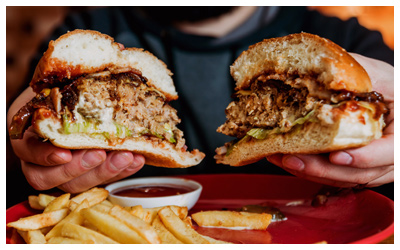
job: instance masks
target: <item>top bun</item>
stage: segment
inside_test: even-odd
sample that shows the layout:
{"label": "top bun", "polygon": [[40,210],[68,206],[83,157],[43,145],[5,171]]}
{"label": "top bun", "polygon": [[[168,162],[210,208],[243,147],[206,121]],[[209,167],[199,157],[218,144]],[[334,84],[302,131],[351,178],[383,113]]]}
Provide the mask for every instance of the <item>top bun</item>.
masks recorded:
{"label": "top bun", "polygon": [[315,78],[319,84],[323,85],[325,89],[332,90],[345,90],[355,92],[368,92],[372,91],[372,87],[370,79],[364,68],[350,55],[341,47],[329,40],[318,36],[306,33],[300,33],[278,38],[267,39],[251,46],[238,57],[231,67],[231,74],[235,81],[237,89],[244,89],[249,87],[252,80],[262,74],[279,74],[287,76],[311,76]]}
{"label": "top bun", "polygon": [[109,70],[118,72],[132,70],[136,72],[140,71],[143,77],[147,78],[147,84],[157,89],[165,95],[168,100],[173,100],[178,98],[171,76],[173,74],[169,71],[164,63],[149,52],[136,48],[131,48],[125,49],[122,45],[115,42],[113,38],[109,36],[96,31],[78,29],[67,33],[63,35],[54,41],[50,41],[48,48],[39,62],[36,68],[34,75],[30,84],[35,91],[41,91],[40,83],[44,82],[48,84],[65,79],[71,79],[80,75],[87,74]]}

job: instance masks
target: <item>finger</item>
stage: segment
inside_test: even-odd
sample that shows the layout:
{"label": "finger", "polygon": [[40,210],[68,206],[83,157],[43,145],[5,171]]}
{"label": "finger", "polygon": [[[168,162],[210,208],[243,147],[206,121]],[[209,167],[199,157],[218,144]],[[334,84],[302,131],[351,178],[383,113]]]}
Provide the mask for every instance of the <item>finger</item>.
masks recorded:
{"label": "finger", "polygon": [[89,171],[93,168],[101,164],[106,158],[106,153],[102,150],[77,150],[72,152],[72,160],[65,164],[54,166],[43,166],[23,161],[21,165],[22,170],[29,184],[34,188],[38,190],[46,190],[51,188],[56,187],[64,183],[68,182],[77,177]]}
{"label": "finger", "polygon": [[329,179],[321,178],[318,177],[305,175],[304,173],[296,171],[283,167],[282,167],[284,170],[292,174],[293,175],[298,177],[304,179],[314,182],[326,185],[332,186],[345,188],[349,188],[357,186],[359,184],[345,182],[337,181]]}
{"label": "finger", "polygon": [[353,187],[357,184],[337,181],[332,180],[328,179],[311,176],[306,175],[302,172],[293,170],[294,169],[287,168],[282,164],[283,154],[277,154],[266,157],[268,158],[266,159],[275,165],[276,165],[280,167],[289,173],[296,176],[300,178],[306,179],[314,182],[332,186],[341,187]]}
{"label": "finger", "polygon": [[394,166],[391,166],[392,170],[378,178],[369,182],[366,186],[369,187],[374,187],[381,186],[381,185],[389,183],[394,182]]}
{"label": "finger", "polygon": [[329,157],[330,162],[335,165],[349,166],[357,168],[372,168],[380,166],[385,166],[393,164],[394,160],[394,135],[386,135],[381,138],[373,141],[369,144],[365,146],[359,148],[343,150],[342,151],[332,152]]}
{"label": "finger", "polygon": [[290,169],[296,171],[300,175],[305,176],[309,176],[315,178],[325,179],[339,182],[360,184],[364,184],[369,182],[391,171],[391,167],[387,166],[364,169],[362,169],[351,167],[335,165],[329,162],[328,156],[320,155],[302,155],[286,155],[282,157],[282,164],[284,168]]}
{"label": "finger", "polygon": [[132,175],[136,173],[143,167],[145,163],[145,159],[142,155],[136,154],[134,154],[134,159],[132,164],[121,172],[116,176],[115,177],[108,180],[101,184],[108,184],[122,179]]}
{"label": "finger", "polygon": [[382,61],[366,57],[355,53],[350,53],[363,67],[367,71],[374,89],[375,90],[384,95],[386,101],[394,101],[394,67],[387,63]]}
{"label": "finger", "polygon": [[266,157],[267,160],[273,164],[282,168],[283,167],[282,162],[282,160],[283,154],[273,154],[275,155],[270,155]]}
{"label": "finger", "polygon": [[110,179],[114,178],[119,174],[125,169],[132,165],[134,158],[132,152],[118,151],[113,151],[107,154],[107,159],[101,164],[95,168],[80,176],[66,183],[60,184],[59,188],[67,192],[76,193],[84,191],[90,188],[101,184]]}
{"label": "finger", "polygon": [[39,138],[33,131],[29,130],[25,134],[23,139],[19,140],[11,140],[12,145],[15,153],[21,160],[39,165],[46,166],[53,166],[57,165],[64,164],[72,160],[72,155],[70,150],[66,149],[59,148],[55,146],[49,142],[43,142],[43,139]]}

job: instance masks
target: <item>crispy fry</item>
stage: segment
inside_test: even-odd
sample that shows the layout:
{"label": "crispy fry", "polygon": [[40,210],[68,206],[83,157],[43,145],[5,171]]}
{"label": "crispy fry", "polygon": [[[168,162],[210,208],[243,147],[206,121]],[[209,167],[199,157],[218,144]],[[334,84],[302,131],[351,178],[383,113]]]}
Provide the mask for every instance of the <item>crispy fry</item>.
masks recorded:
{"label": "crispy fry", "polygon": [[96,210],[104,213],[108,213],[111,209],[113,207],[110,207],[101,203],[94,205],[92,208]]}
{"label": "crispy fry", "polygon": [[89,204],[87,200],[85,200],[80,204],[62,220],[49,231],[46,235],[46,239],[48,240],[53,237],[62,235],[61,234],[61,230],[64,224],[67,223],[82,224],[84,219],[81,215],[80,212],[82,209],[90,207],[89,206]]}
{"label": "crispy fry", "polygon": [[190,216],[187,217],[182,220],[182,221],[187,224],[191,227],[193,227],[193,224]]}
{"label": "crispy fry", "polygon": [[246,229],[265,230],[271,222],[272,215],[264,213],[262,214],[244,212],[228,211],[207,211],[195,213],[191,215],[194,221],[200,226],[223,227],[237,227]]}
{"label": "crispy fry", "polygon": [[46,240],[43,234],[40,230],[35,230],[25,231],[17,230],[17,231],[21,236],[27,244],[45,244],[46,242]]}
{"label": "crispy fry", "polygon": [[171,209],[170,207],[165,207],[158,212],[158,214],[165,227],[177,238],[184,243],[191,244],[208,244],[209,242],[199,234],[189,225],[181,220]]}
{"label": "crispy fry", "polygon": [[108,200],[107,199],[103,201],[99,204],[101,204],[107,206],[112,207],[115,205],[113,204]]}
{"label": "crispy fry", "polygon": [[152,225],[153,227],[159,236],[162,244],[182,244],[183,242],[177,239],[164,225],[158,216],[153,220]]}
{"label": "crispy fry", "polygon": [[125,243],[129,244],[136,243],[144,243],[142,244],[149,243],[144,239],[135,231],[116,218],[108,214],[103,213],[90,208],[81,210],[81,212],[85,219],[86,219],[92,224],[97,227],[99,231],[120,243]]}
{"label": "crispy fry", "polygon": [[95,226],[89,222],[89,221],[85,219],[82,224],[82,226],[97,232],[99,232],[99,231],[96,226]]}
{"label": "crispy fry", "polygon": [[57,224],[60,221],[65,217],[66,217],[70,210],[66,208],[58,210],[49,212],[35,215],[19,219],[19,220],[12,222],[8,223],[7,226],[15,228],[19,230],[26,231],[39,229]]}
{"label": "crispy fry", "polygon": [[96,244],[115,244],[119,243],[106,236],[102,234],[82,226],[76,224],[70,223],[65,223],[62,228],[61,231],[61,236],[66,237],[68,237],[74,239],[78,239],[84,241],[91,241]]}
{"label": "crispy fry", "polygon": [[117,205],[116,205],[110,210],[109,214],[122,221],[123,222],[138,233],[139,235],[145,239],[150,243],[155,244],[160,244],[161,242],[160,238],[159,237],[154,229],[150,224],[135,216],[125,210],[121,207]]}
{"label": "crispy fry", "polygon": [[41,232],[45,235],[55,226],[48,226],[50,227],[45,227],[40,229]]}
{"label": "crispy fry", "polygon": [[63,208],[67,208],[68,206],[70,195],[69,193],[66,193],[54,199],[48,204],[44,210],[44,212],[48,212],[58,210]]}
{"label": "crispy fry", "polygon": [[28,195],[28,201],[31,208],[39,210],[44,210],[45,208],[44,206],[40,205],[39,201],[39,197],[34,195],[30,195],[29,197]]}
{"label": "crispy fry", "polygon": [[38,197],[38,201],[41,206],[45,208],[50,202],[56,198],[57,197],[45,194],[39,194]]}
{"label": "crispy fry", "polygon": [[[144,208],[140,205],[136,205],[138,206],[126,207],[124,208],[132,214],[151,224],[155,218],[156,218],[158,213],[163,207],[148,208]],[[187,207],[183,207],[172,205],[170,206],[169,206],[172,210],[179,218],[183,219],[187,216],[188,212],[188,211]]]}
{"label": "crispy fry", "polygon": [[78,195],[72,198],[71,197],[70,208],[72,210],[75,208],[76,204],[80,204],[83,200],[87,199],[90,207],[102,202],[108,197],[108,191],[102,188],[99,188],[95,187]]}
{"label": "crispy fry", "polygon": [[142,206],[140,205],[135,205],[137,206],[127,207],[123,208],[128,211],[133,215],[141,219],[144,219],[144,210]]}
{"label": "crispy fry", "polygon": [[50,244],[93,244],[94,242],[89,240],[87,241],[82,240],[78,239],[74,239],[63,237],[57,236],[59,237],[54,237],[50,239],[47,243]]}

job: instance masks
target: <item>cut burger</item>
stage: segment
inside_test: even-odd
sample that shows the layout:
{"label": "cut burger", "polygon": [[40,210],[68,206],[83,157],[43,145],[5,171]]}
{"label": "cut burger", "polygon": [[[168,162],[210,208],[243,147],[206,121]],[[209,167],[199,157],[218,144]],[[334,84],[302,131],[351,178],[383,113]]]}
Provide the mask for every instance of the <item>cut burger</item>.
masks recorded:
{"label": "cut burger", "polygon": [[231,102],[226,109],[227,120],[216,131],[237,138],[216,149],[215,160],[219,163],[235,166],[241,166],[255,162],[269,155],[278,153],[289,154],[301,153],[306,154],[314,154],[362,146],[381,137],[384,125],[384,116],[388,111],[382,95],[372,90],[371,82],[367,73],[357,61],[342,48],[331,41],[309,33],[300,33],[278,38],[267,39],[250,47],[237,58],[231,67],[231,74],[236,82],[236,91]]}
{"label": "cut burger", "polygon": [[12,120],[9,132],[12,139],[22,139],[25,130],[31,125],[37,134],[59,147],[71,149],[96,148],[110,150],[129,150],[144,155],[147,164],[156,166],[174,168],[198,165],[205,155],[197,150],[188,151],[182,131],[176,126],[181,122],[175,109],[170,106],[169,102],[178,98],[171,76],[172,74],[164,63],[148,52],[137,48],[125,48],[110,37],[95,31],[85,30],[74,30],[49,43],[48,49],[44,54],[37,66],[30,85],[37,95],[16,113]]}

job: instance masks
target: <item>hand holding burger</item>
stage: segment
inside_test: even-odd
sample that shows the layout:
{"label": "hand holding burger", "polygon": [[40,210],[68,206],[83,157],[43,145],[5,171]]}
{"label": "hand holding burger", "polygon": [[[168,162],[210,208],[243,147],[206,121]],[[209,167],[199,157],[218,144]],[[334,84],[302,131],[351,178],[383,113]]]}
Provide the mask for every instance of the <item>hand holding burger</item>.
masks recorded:
{"label": "hand holding burger", "polygon": [[369,58],[356,54],[351,55],[365,68],[371,79],[373,89],[382,94],[388,107],[391,111],[385,118],[386,127],[384,128],[382,137],[363,147],[349,149],[332,152],[328,154],[315,155],[311,154],[301,154],[287,155],[279,154],[268,156],[267,159],[274,164],[297,176],[317,182],[330,185],[344,187],[364,186],[369,187],[374,187],[389,183],[394,181],[394,68],[390,65],[384,62]]}
{"label": "hand holding burger", "polygon": [[[180,123],[176,110],[168,103],[178,98],[171,75],[165,64],[150,53],[136,48],[125,48],[110,37],[95,31],[85,30],[74,30],[49,43],[49,47],[39,62],[30,84],[32,90],[25,91],[15,102],[9,111],[9,132],[15,152],[21,158],[23,171],[31,185],[38,189],[46,189],[58,186],[70,192],[79,192],[93,186],[125,177],[139,170],[143,165],[145,158],[146,164],[170,168],[182,168],[197,165],[205,156],[197,150],[188,151],[182,131],[176,125]],[[39,142],[39,137],[50,142]],[[52,166],[45,169],[41,166]],[[107,158],[105,150],[109,151]]]}
{"label": "hand holding burger", "polygon": [[[234,166],[242,166],[259,160],[265,157],[274,163],[297,175],[315,181],[337,186],[354,186],[372,181],[382,176],[389,176],[383,183],[390,182],[393,177],[393,158],[392,115],[388,108],[392,108],[393,92],[393,68],[382,62],[374,62],[374,67],[369,67],[372,62],[365,58],[367,71],[346,51],[327,39],[305,33],[301,33],[279,38],[268,39],[254,45],[240,55],[231,68],[231,73],[236,82],[235,100],[229,104],[226,110],[227,120],[217,131],[238,138],[217,149],[215,158],[217,162]],[[334,166],[339,164],[361,168],[343,171],[343,167]],[[355,154],[345,158],[344,151]],[[325,153],[330,153],[330,164],[328,159]],[[371,150],[378,144],[380,149]],[[368,185],[379,185],[377,181]],[[382,129],[386,126],[384,133],[382,138]],[[388,75],[375,75],[384,72]],[[367,171],[367,167],[374,168]]]}

